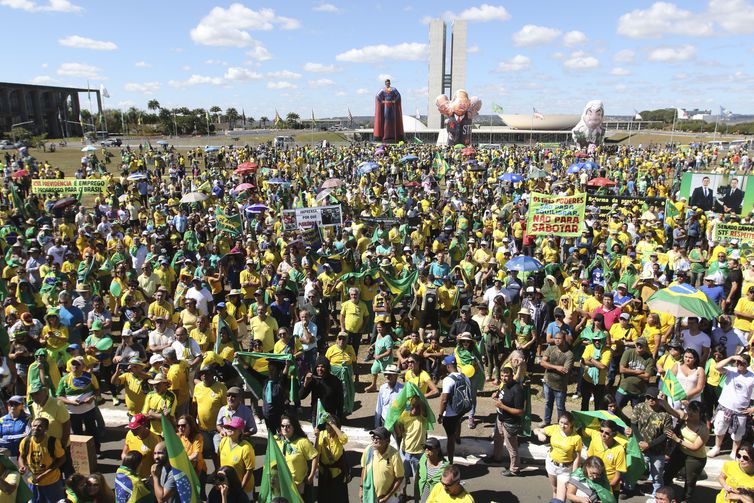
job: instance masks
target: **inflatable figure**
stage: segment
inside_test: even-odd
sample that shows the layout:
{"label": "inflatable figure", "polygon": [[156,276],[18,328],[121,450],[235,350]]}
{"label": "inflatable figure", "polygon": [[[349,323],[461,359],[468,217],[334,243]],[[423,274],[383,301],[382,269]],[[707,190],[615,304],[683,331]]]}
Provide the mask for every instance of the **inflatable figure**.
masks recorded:
{"label": "inflatable figure", "polygon": [[602,123],[604,116],[604,106],[601,100],[590,100],[585,107],[581,119],[572,130],[572,137],[574,141],[580,147],[586,147],[590,145],[600,145],[604,139],[605,129]]}
{"label": "inflatable figure", "polygon": [[388,78],[385,82],[385,87],[375,96],[375,114],[374,129],[373,133],[376,141],[391,142],[399,142],[403,140],[404,134],[402,116],[401,96],[397,89],[391,87],[391,82]]}
{"label": "inflatable figure", "polygon": [[477,96],[469,97],[468,93],[463,89],[459,89],[455,94],[452,101],[445,95],[440,95],[436,100],[436,105],[441,114],[447,117],[446,122],[446,126],[448,137],[448,145],[462,144],[467,145],[471,145],[471,135],[473,119],[478,115],[482,105],[481,101]]}

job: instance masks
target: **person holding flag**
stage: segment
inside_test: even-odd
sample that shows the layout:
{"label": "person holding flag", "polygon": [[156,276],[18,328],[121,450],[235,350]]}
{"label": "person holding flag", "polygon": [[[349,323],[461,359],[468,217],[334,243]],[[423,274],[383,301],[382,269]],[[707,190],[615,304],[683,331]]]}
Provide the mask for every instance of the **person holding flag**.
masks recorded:
{"label": "person holding flag", "polygon": [[154,503],[155,499],[153,494],[139,476],[138,470],[143,458],[140,452],[136,451],[129,451],[122,459],[121,466],[117,469],[115,477],[115,503]]}

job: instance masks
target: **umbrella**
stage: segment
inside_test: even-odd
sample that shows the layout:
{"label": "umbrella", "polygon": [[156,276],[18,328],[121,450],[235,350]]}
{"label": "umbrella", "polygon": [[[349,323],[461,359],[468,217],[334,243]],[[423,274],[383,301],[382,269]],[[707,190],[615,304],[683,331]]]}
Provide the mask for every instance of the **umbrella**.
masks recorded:
{"label": "umbrella", "polygon": [[410,154],[402,157],[400,160],[401,163],[407,163],[405,162],[415,161],[419,159],[418,156],[411,154]]}
{"label": "umbrella", "polygon": [[653,213],[649,211],[646,211],[641,215],[640,220],[657,220],[657,216]]}
{"label": "umbrella", "polygon": [[182,203],[191,203],[200,202],[205,200],[209,197],[207,195],[201,192],[189,192],[182,197],[180,201]]}
{"label": "umbrella", "polygon": [[465,145],[463,144],[457,144],[453,146],[453,149],[458,150],[464,149],[465,147]]}
{"label": "umbrella", "polygon": [[336,188],[344,185],[345,182],[341,179],[337,178],[332,178],[325,180],[322,184],[321,189],[327,189]]}
{"label": "umbrella", "polygon": [[72,197],[68,197],[59,200],[53,204],[52,209],[55,210],[60,210],[76,204],[78,203],[78,199]]}
{"label": "umbrella", "polygon": [[168,141],[164,140],[160,140],[156,141],[156,144],[161,145],[168,145],[169,143]]}
{"label": "umbrella", "polygon": [[521,272],[527,272],[541,270],[544,266],[537,260],[528,256],[521,255],[514,258],[505,263],[505,268],[509,270],[515,270]]}
{"label": "umbrella", "polygon": [[519,174],[515,173],[506,173],[499,177],[499,180],[512,183],[520,183],[524,181],[524,177]]}
{"label": "umbrella", "polygon": [[589,170],[592,170],[600,168],[599,167],[594,161],[590,160],[589,160],[584,163],[584,167]]}
{"label": "umbrella", "polygon": [[578,174],[581,170],[586,169],[584,164],[573,164],[567,169],[566,173],[569,174]]}
{"label": "umbrella", "polygon": [[325,188],[327,189],[325,189],[318,193],[315,199],[316,201],[320,201],[324,200],[332,194],[333,190],[334,189]]}
{"label": "umbrella", "polygon": [[134,181],[145,179],[148,177],[145,173],[135,173],[130,175],[127,178],[127,180]]}
{"label": "umbrella", "polygon": [[533,179],[537,179],[544,178],[548,176],[548,173],[543,169],[538,167],[532,166],[529,171],[528,176],[528,178]]}
{"label": "umbrella", "polygon": [[213,152],[219,151],[220,149],[220,147],[216,146],[208,146],[206,147],[205,147],[204,151],[208,153]]}
{"label": "umbrella", "polygon": [[371,161],[366,161],[359,166],[358,170],[359,174],[366,174],[376,170],[379,169],[379,164],[375,162]]}
{"label": "umbrella", "polygon": [[267,183],[271,185],[278,184],[284,185],[289,184],[291,183],[279,177],[275,177],[277,178],[273,178],[269,179]]}
{"label": "umbrella", "polygon": [[246,208],[246,211],[250,213],[261,213],[270,209],[269,207],[263,204],[254,204]]}
{"label": "umbrella", "polygon": [[375,151],[375,155],[383,155],[385,152],[385,148],[383,147],[378,147]]}
{"label": "umbrella", "polygon": [[659,290],[650,296],[647,302],[648,308],[658,311],[670,314],[676,317],[699,317],[707,319],[713,319],[720,315],[722,311],[718,305],[710,301],[704,293],[688,284],[681,283]]}
{"label": "umbrella", "polygon": [[258,163],[254,162],[246,162],[239,164],[236,171],[243,169],[254,170],[258,168]]}
{"label": "umbrella", "polygon": [[404,182],[404,187],[419,187],[420,185],[421,184],[415,181]]}
{"label": "umbrella", "polygon": [[587,182],[587,186],[592,187],[602,187],[615,186],[616,182],[606,178],[602,177],[598,177],[591,180]]}
{"label": "umbrella", "polygon": [[475,149],[472,147],[466,147],[462,149],[461,153],[465,156],[471,156],[475,154]]}
{"label": "umbrella", "polygon": [[245,191],[254,188],[254,185],[250,183],[241,183],[233,189],[233,192],[237,192],[236,193]]}
{"label": "umbrella", "polygon": [[235,171],[234,169],[234,174],[241,175],[243,175],[256,171],[256,168],[242,167],[239,166]]}
{"label": "umbrella", "polygon": [[23,169],[15,172],[14,172],[12,176],[15,178],[19,178],[23,177],[28,176],[29,172],[27,170]]}
{"label": "umbrella", "polygon": [[98,149],[92,145],[87,145],[80,150],[83,152],[88,152],[95,151]]}

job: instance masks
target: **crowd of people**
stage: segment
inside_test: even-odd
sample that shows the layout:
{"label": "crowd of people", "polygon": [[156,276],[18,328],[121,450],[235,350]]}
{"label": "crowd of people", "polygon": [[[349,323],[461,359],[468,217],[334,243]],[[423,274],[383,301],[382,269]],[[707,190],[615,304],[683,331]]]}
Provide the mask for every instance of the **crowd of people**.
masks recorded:
{"label": "crowd of people", "polygon": [[[359,493],[362,502],[474,502],[473,493],[462,481],[464,468],[455,463],[457,445],[483,422],[493,426],[493,448],[483,462],[500,465],[503,477],[522,477],[521,437],[549,445],[544,466],[556,501],[609,503],[638,494],[640,485],[655,502],[698,501],[697,484],[709,459],[730,453],[720,473],[718,501],[754,501],[751,341],[754,318],[754,257],[747,242],[714,240],[717,223],[750,223],[753,216],[698,208],[679,195],[683,172],[748,173],[748,154],[702,146],[602,146],[583,152],[564,145],[508,146],[457,149],[413,144],[381,146],[355,144],[346,146],[274,148],[270,145],[184,149],[125,146],[105,163],[92,153],[82,158],[74,178],[106,180],[102,194],[37,194],[32,179],[62,178],[66,169],[29,156],[6,153],[0,197],[3,307],[0,328],[0,394],[9,412],[0,420],[1,500],[38,502],[85,501],[133,503],[143,498],[172,503],[195,501],[348,501],[352,473],[360,472]],[[579,237],[528,234],[527,217],[531,193],[624,197],[615,205],[588,206]],[[114,485],[100,473],[76,474],[71,458],[71,434],[92,436],[99,457],[106,424],[100,406],[107,400],[127,413],[128,421]],[[376,401],[371,439],[356,466],[347,461],[349,417],[371,397]],[[646,301],[657,291],[676,287],[700,295],[714,315],[680,316]],[[186,493],[186,482],[172,467],[163,418],[173,424],[201,486],[200,494]],[[343,221],[292,229],[281,211],[339,205]],[[258,481],[259,428],[269,431],[287,466],[265,466]],[[541,420],[532,425],[532,399],[545,402]],[[448,440],[440,444],[438,424]]]}

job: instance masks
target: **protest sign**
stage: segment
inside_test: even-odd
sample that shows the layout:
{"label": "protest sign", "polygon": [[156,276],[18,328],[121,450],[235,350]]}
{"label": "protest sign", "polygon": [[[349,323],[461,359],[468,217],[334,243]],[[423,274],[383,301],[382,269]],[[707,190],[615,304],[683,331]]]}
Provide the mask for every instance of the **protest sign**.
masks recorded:
{"label": "protest sign", "polygon": [[64,178],[62,179],[33,179],[31,182],[31,192],[34,194],[46,194],[67,195],[100,193],[106,189],[107,181],[103,179],[86,179]]}
{"label": "protest sign", "polygon": [[564,196],[550,195],[534,192],[531,194],[526,233],[533,235],[551,235],[571,237],[580,235],[584,222],[584,216],[586,205],[586,194],[571,196]]}
{"label": "protest sign", "polygon": [[223,231],[235,237],[241,234],[242,228],[241,216],[239,214],[227,215],[225,213],[221,208],[217,208],[215,214],[216,227],[218,231]]}
{"label": "protest sign", "polygon": [[298,228],[306,228],[315,226],[320,226],[324,227],[342,225],[342,210],[340,205],[334,205],[330,206],[325,206],[309,208],[302,208],[283,210],[282,215],[283,223],[286,230]]}
{"label": "protest sign", "polygon": [[720,242],[724,239],[729,241],[733,239],[737,239],[741,245],[745,245],[754,246],[754,225],[748,224],[735,224],[717,223],[715,226],[712,240]]}
{"label": "protest sign", "polygon": [[621,208],[630,209],[633,205],[642,208],[644,204],[652,205],[660,208],[664,207],[666,199],[657,197],[636,197],[612,195],[608,194],[600,195],[589,194],[587,197],[587,205],[597,207],[602,215],[609,213],[614,204]]}

